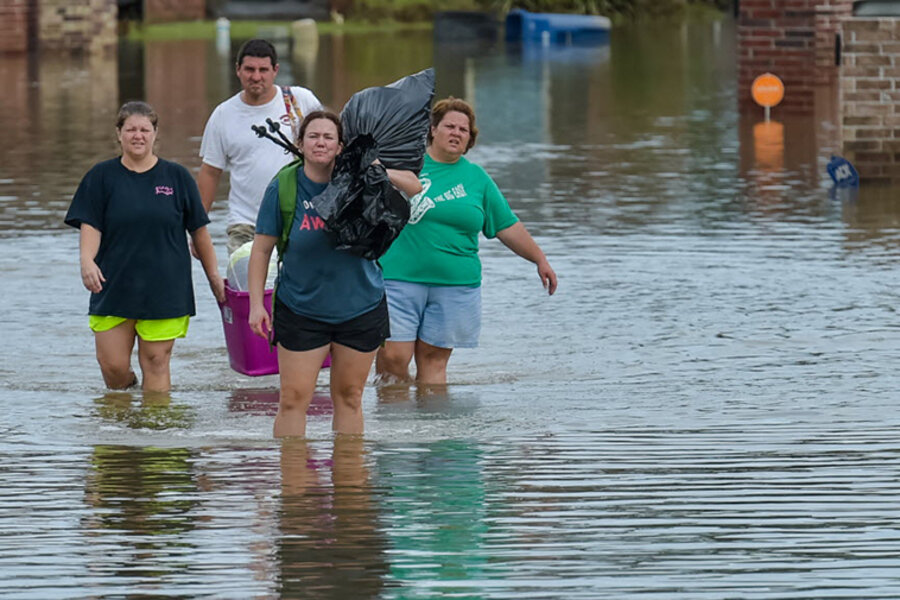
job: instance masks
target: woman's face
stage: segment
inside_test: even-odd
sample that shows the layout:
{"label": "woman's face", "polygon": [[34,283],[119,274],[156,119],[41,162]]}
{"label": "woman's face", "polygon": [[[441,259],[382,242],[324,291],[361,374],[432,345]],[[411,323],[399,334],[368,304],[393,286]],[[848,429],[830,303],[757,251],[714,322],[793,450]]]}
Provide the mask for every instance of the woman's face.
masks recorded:
{"label": "woman's face", "polygon": [[456,160],[467,151],[470,138],[470,124],[467,114],[455,111],[448,111],[437,125],[431,128],[432,140],[432,147],[448,158]]}
{"label": "woman's face", "polygon": [[323,166],[333,164],[341,148],[341,144],[335,123],[329,119],[321,118],[309,122],[303,136],[301,150],[305,161],[312,164]]}
{"label": "woman's face", "polygon": [[117,130],[117,137],[124,153],[134,160],[143,159],[152,154],[157,132],[149,118],[142,115],[132,115],[127,117],[121,128]]}

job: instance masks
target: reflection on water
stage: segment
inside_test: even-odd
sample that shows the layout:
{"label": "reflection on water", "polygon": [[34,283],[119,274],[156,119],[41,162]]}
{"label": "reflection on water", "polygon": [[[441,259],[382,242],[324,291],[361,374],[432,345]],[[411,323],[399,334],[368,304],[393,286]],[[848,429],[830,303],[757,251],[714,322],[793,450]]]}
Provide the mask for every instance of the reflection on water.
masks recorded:
{"label": "reflection on water", "polygon": [[276,555],[280,565],[279,592],[282,598],[377,598],[384,584],[384,576],[388,569],[384,536],[365,458],[364,440],[345,436],[336,438],[330,459],[319,458],[308,442],[301,440],[288,440],[281,446],[281,501]]}
{"label": "reflection on water", "polygon": [[[279,388],[265,388],[261,389],[249,388],[236,388],[231,391],[228,407],[230,411],[258,415],[264,415],[274,417],[278,410],[279,394]],[[317,392],[313,395],[308,412],[309,416],[333,415],[333,405],[329,392]]]}
{"label": "reflection on water", "polygon": [[[188,337],[175,343],[172,393],[164,395],[102,391],[77,268],[77,235],[60,223],[77,182],[91,165],[114,154],[113,113],[126,98],[148,98],[161,112],[160,153],[195,169],[204,120],[216,104],[238,90],[231,57],[206,41],[122,42],[116,57],[0,57],[0,132],[0,268],[4,342],[0,350],[0,597],[42,600],[61,597],[379,598],[397,600],[455,598],[900,598],[895,508],[900,499],[896,409],[900,217],[896,189],[863,187],[858,194],[834,193],[824,167],[837,146],[835,89],[818,90],[814,116],[737,115],[734,23],[642,25],[615,29],[608,47],[544,48],[497,43],[432,45],[430,33],[323,36],[315,49],[278,42],[283,58],[278,81],[304,83],[335,109],[360,88],[385,83],[435,64],[438,96],[458,95],[475,103],[481,135],[469,156],[491,172],[560,275],[560,292],[548,299],[531,267],[492,239],[482,242],[484,320],[480,349],[454,351],[448,388],[395,387],[365,390],[366,435],[361,439],[333,437],[326,375],[311,408],[308,440],[272,441],[271,427],[278,400],[277,377],[248,378],[229,370],[219,313],[195,264],[198,306]],[[224,202],[218,202],[210,228],[218,248],[224,247]]]}
{"label": "reflection on water", "polygon": [[489,524],[481,462],[482,452],[464,440],[446,440],[425,447],[409,448],[388,448],[378,456],[378,471],[381,475],[380,486],[387,491],[381,500],[384,512],[388,517],[385,529],[394,550],[390,575],[392,580],[417,583],[419,591],[408,591],[387,597],[427,598],[431,597],[478,598],[485,593],[477,582],[485,582],[488,557],[484,550]]}
{"label": "reflection on water", "polygon": [[190,428],[194,420],[194,410],[188,405],[173,401],[168,393],[152,392],[134,392],[109,390],[101,397],[96,399],[94,413],[99,419],[122,423],[133,429],[165,430],[175,428]]}
{"label": "reflection on water", "polygon": [[243,412],[274,417],[277,412],[279,397],[279,389],[266,389],[240,388],[232,391],[228,406],[230,411],[239,412]]}
{"label": "reflection on water", "polygon": [[100,536],[105,530],[118,539],[132,540],[132,546],[128,554],[147,563],[143,565],[126,560],[119,564],[105,561],[101,568],[118,573],[122,571],[144,571],[147,576],[160,568],[154,559],[156,553],[164,553],[170,549],[180,552],[188,551],[180,537],[194,529],[198,525],[190,512],[200,503],[197,497],[198,486],[191,468],[192,454],[189,450],[178,448],[165,448],[108,446],[96,446],[90,459],[91,469],[85,480],[85,504],[93,510],[82,525],[90,535]]}
{"label": "reflection on water", "polygon": [[117,149],[113,126],[115,113],[118,108],[117,63],[115,55],[101,54],[76,58],[51,54],[38,62],[32,57],[0,56],[0,71],[5,81],[12,82],[0,99],[0,131],[4,132],[3,149],[0,153],[0,231],[59,228],[59,223],[51,213],[71,199],[73,181],[77,182],[87,169],[83,167],[108,156]]}

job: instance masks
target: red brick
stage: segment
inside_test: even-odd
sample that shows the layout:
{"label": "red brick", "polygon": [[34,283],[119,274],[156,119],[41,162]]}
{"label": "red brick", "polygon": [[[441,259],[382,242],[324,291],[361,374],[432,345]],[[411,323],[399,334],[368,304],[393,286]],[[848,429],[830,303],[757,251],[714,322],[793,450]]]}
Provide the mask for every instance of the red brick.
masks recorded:
{"label": "red brick", "polygon": [[893,66],[893,61],[891,56],[863,54],[858,54],[852,58],[854,58],[854,66],[869,67],[881,66],[888,67]]}
{"label": "red brick", "polygon": [[[874,77],[889,76],[887,70],[880,67],[849,67],[845,65],[841,69],[842,76],[849,82],[861,77]],[[896,71],[900,74],[900,68]]]}
{"label": "red brick", "polygon": [[874,54],[880,52],[880,46],[875,43],[869,43],[865,41],[858,42],[845,43],[843,49],[844,53],[869,54]]}
{"label": "red brick", "polygon": [[852,92],[843,94],[844,101],[850,105],[844,108],[850,114],[862,115],[871,114],[881,114],[885,113],[885,106],[880,104],[881,98],[881,92],[875,91],[869,91],[865,92]]}
{"label": "red brick", "polygon": [[877,116],[844,116],[842,122],[845,127],[858,126],[867,126],[882,125],[882,118]]}
{"label": "red brick", "polygon": [[885,163],[891,161],[891,154],[884,152],[858,152],[856,155],[856,162],[860,164],[871,163]]}
{"label": "red brick", "polygon": [[758,9],[751,9],[746,11],[745,14],[746,18],[753,19],[778,19],[783,15],[782,11],[770,8],[763,9],[762,7]]}
{"label": "red brick", "polygon": [[891,80],[883,79],[873,79],[861,78],[855,80],[855,86],[857,91],[872,90],[888,90],[893,87],[893,83]]}
{"label": "red brick", "polygon": [[868,140],[862,141],[852,140],[844,143],[844,147],[845,151],[862,152],[877,152],[883,150],[882,142],[877,140]]}

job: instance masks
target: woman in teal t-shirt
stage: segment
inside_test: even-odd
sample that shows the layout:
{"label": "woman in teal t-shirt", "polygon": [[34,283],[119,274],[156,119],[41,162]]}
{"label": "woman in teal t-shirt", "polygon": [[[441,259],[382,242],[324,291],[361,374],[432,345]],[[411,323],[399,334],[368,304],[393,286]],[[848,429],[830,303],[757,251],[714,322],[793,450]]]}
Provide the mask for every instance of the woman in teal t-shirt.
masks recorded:
{"label": "woman in teal t-shirt", "polygon": [[[377,349],[389,334],[389,324],[381,274],[375,262],[336,248],[312,202],[313,197],[324,191],[331,179],[338,154],[343,150],[343,131],[340,116],[326,111],[312,111],[305,117],[299,128],[298,141],[304,164],[297,172],[297,201],[275,293],[273,316],[269,315],[264,306],[264,286],[270,258],[283,229],[278,194],[278,176],[268,187],[261,203],[248,269],[248,280],[250,307],[249,325],[255,334],[268,340],[270,332],[277,347],[280,378],[279,406],[273,428],[275,437],[298,437],[306,434],[306,415],[314,394],[320,369],[326,356],[331,355],[330,390],[334,406],[333,431],[343,434],[363,434],[362,394]],[[417,194],[421,187],[413,172],[389,169],[381,166],[394,186],[409,195]]]}
{"label": "woman in teal t-shirt", "polygon": [[423,191],[411,200],[411,219],[381,260],[389,308],[391,335],[377,355],[376,370],[384,380],[410,381],[409,363],[415,357],[417,384],[445,384],[447,364],[454,347],[476,347],[480,332],[481,300],[481,265],[478,255],[478,236],[482,233],[489,238],[497,237],[512,251],[535,264],[542,283],[550,295],[556,291],[557,278],[544,253],[512,211],[496,184],[484,170],[463,156],[474,144],[477,136],[474,109],[465,101],[450,97],[436,103],[432,110],[425,161],[420,177]]}

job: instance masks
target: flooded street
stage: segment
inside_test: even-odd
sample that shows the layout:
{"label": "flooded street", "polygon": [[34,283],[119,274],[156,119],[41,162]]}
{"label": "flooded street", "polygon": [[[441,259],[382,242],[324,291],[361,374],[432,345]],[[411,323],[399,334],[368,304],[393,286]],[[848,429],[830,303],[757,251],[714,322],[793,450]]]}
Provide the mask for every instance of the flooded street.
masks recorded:
{"label": "flooded street", "polygon": [[[277,404],[277,376],[250,378],[230,370],[219,312],[195,261],[196,318],[173,352],[171,395],[106,391],[96,364],[78,266],[78,234],[61,222],[80,178],[95,162],[115,155],[114,114],[122,101],[145,97],[160,113],[159,154],[196,170],[203,126],[214,105],[238,90],[230,59],[207,41],[123,42],[114,57],[0,58],[5,90],[0,98],[0,272],[3,309],[0,384],[0,597],[13,599],[124,598],[622,599],[900,598],[900,413],[898,399],[900,189],[864,187],[856,197],[834,195],[824,166],[837,148],[835,90],[823,88],[814,116],[784,116],[773,110],[774,125],[737,113],[734,23],[720,22],[616,29],[609,45],[595,48],[535,48],[504,45],[433,44],[430,32],[323,37],[314,53],[283,45],[279,83],[301,82],[336,110],[356,91],[435,65],[438,97],[456,95],[474,102],[481,134],[469,157],[492,174],[557,271],[561,287],[552,298],[544,294],[534,268],[494,240],[482,240],[484,322],[480,348],[454,352],[447,393],[366,388],[364,439],[333,439],[326,377],[309,416],[309,440],[276,441],[270,433]],[[210,229],[224,266],[225,191],[222,186]]]}

